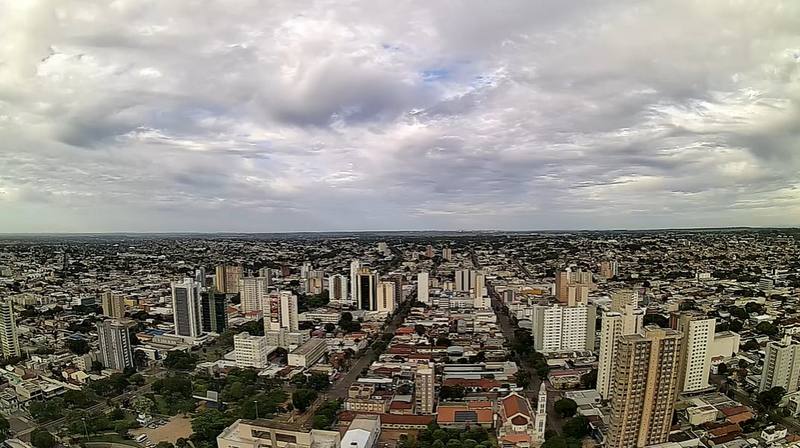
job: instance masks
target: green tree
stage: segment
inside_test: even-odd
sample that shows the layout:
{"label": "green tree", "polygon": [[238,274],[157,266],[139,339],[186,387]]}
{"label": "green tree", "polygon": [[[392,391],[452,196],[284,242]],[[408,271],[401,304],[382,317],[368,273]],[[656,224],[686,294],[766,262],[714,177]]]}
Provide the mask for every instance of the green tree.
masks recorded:
{"label": "green tree", "polygon": [[163,362],[165,368],[176,370],[193,370],[197,363],[199,357],[195,354],[179,351],[169,351]]}
{"label": "green tree", "polygon": [[742,344],[742,349],[746,351],[752,351],[757,350],[761,347],[755,339],[749,339],[743,346]]}
{"label": "green tree", "polygon": [[559,400],[554,403],[554,408],[557,413],[563,418],[570,417],[574,416],[577,411],[577,404],[573,399],[564,398]]}
{"label": "green tree", "polygon": [[192,419],[191,424],[192,429],[196,438],[202,441],[213,442],[222,431],[234,421],[231,418],[216,409],[210,409],[202,412]]}
{"label": "green tree", "polygon": [[77,355],[83,355],[89,352],[90,348],[88,343],[85,339],[71,338],[66,340],[66,344],[67,348],[73,353]]}
{"label": "green tree", "polygon": [[313,389],[318,391],[327,390],[330,386],[330,381],[327,374],[321,373],[312,373],[307,379],[307,385]]}
{"label": "green tree", "polygon": [[526,370],[518,370],[515,375],[515,379],[516,385],[525,389],[529,389],[531,380],[530,375]]}
{"label": "green tree", "polygon": [[143,396],[137,396],[132,402],[131,406],[137,413],[147,415],[151,415],[155,408],[155,403],[147,397]]}
{"label": "green tree", "polygon": [[10,424],[8,420],[4,417],[0,415],[0,437],[5,439],[8,435],[10,431]]}
{"label": "green tree", "polygon": [[37,428],[32,431],[30,440],[32,445],[37,448],[52,448],[56,445],[56,441],[52,434],[45,430]]}
{"label": "green tree", "polygon": [[420,336],[424,336],[426,333],[426,329],[424,325],[420,324],[416,324],[414,328],[415,333]]}
{"label": "green tree", "polygon": [[780,387],[773,387],[773,388],[763,391],[758,394],[757,400],[765,409],[770,410],[774,408],[779,404],[786,392],[784,388]]}
{"label": "green tree", "polygon": [[738,332],[742,330],[744,326],[741,320],[731,320],[729,326],[729,330],[734,332]]}
{"label": "green tree", "polygon": [[588,420],[583,416],[579,416],[571,419],[566,422],[562,427],[562,431],[565,436],[577,439],[581,439],[589,434]]}
{"label": "green tree", "polygon": [[161,441],[156,444],[156,448],[175,448],[175,447],[172,443],[165,441]]}
{"label": "green tree", "polygon": [[331,333],[335,331],[336,327],[336,325],[332,323],[326,323],[324,326],[324,328],[327,333]]}
{"label": "green tree", "polygon": [[317,396],[317,392],[312,389],[307,389],[298,389],[292,393],[292,402],[295,408],[301,412],[305,412],[312,403],[316,400]]}
{"label": "green tree", "polygon": [[762,322],[757,325],[755,329],[758,333],[770,336],[774,336],[778,334],[778,327],[773,324],[769,322]]}

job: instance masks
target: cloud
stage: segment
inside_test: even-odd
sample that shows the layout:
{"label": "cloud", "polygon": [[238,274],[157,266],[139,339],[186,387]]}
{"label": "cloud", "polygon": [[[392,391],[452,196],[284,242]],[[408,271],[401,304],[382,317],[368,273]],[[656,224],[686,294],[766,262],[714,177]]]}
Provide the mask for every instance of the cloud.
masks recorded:
{"label": "cloud", "polygon": [[29,1],[0,4],[0,179],[0,231],[249,231],[504,228],[508,229],[762,225],[793,225],[800,220],[800,37],[800,4],[790,1],[556,2],[509,1],[500,5],[483,2],[231,2],[83,1]]}

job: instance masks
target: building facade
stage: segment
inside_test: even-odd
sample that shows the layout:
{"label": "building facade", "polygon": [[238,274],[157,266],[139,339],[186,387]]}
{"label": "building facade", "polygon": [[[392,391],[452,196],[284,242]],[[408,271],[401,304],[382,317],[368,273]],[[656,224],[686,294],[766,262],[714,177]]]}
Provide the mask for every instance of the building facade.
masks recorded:
{"label": "building facade", "polygon": [[135,368],[133,349],[131,344],[130,333],[135,326],[135,322],[131,321],[114,319],[110,319],[96,323],[99,338],[100,352],[100,360],[105,368],[121,371],[127,368]]}
{"label": "building facade", "polygon": [[201,320],[200,311],[201,313],[200,300],[201,286],[190,278],[186,278],[181,282],[172,282],[172,308],[175,331],[176,335],[185,337],[196,338],[202,334]]}

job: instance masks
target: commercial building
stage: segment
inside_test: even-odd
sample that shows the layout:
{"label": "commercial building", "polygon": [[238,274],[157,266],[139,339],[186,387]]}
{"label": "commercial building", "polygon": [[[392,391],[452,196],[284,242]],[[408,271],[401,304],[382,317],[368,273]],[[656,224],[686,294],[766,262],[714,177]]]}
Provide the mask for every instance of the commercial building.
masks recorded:
{"label": "commercial building", "polygon": [[267,277],[243,277],[238,280],[238,287],[240,296],[241,312],[245,314],[262,310],[263,304],[268,294],[269,283]]}
{"label": "commercial building", "polygon": [[228,266],[220,265],[215,268],[214,286],[220,291],[227,294],[234,294],[239,293],[239,281],[243,276],[243,270],[242,266]]}
{"label": "commercial building", "polygon": [[282,329],[285,329],[291,332],[297,332],[299,328],[298,305],[298,301],[297,296],[290,291],[271,292],[267,297],[263,310],[265,332]]}
{"label": "commercial building", "polygon": [[666,442],[670,431],[675,402],[679,388],[679,370],[682,334],[674,330],[648,326],[639,334],[622,336],[616,351],[611,401],[611,420],[609,433],[605,445],[610,448],[638,448]]}
{"label": "commercial building", "polygon": [[312,366],[324,356],[328,350],[328,346],[324,338],[312,338],[288,354],[288,365],[307,368]]}
{"label": "commercial building", "polygon": [[768,390],[774,387],[782,387],[788,393],[797,392],[800,388],[800,344],[794,341],[790,335],[785,335],[781,341],[772,341],[767,344],[759,391],[763,391]]}
{"label": "commercial building", "polygon": [[331,301],[343,302],[348,300],[348,281],[346,276],[340,274],[336,274],[329,277],[328,281],[329,299]]}
{"label": "commercial building", "polygon": [[111,318],[117,319],[121,319],[125,317],[125,308],[124,297],[116,295],[110,292],[105,292],[101,294],[101,301],[103,312],[103,314]]}
{"label": "commercial building", "polygon": [[234,357],[238,368],[244,368],[248,367],[261,369],[269,366],[268,357],[274,347],[270,347],[265,336],[259,336],[251,335],[247,332],[243,332],[235,335],[233,339],[234,345]]}
{"label": "commercial building", "polygon": [[201,293],[201,305],[202,331],[220,334],[228,327],[227,302],[226,294],[217,291],[213,286],[207,291]]}
{"label": "commercial building", "polygon": [[417,300],[421,302],[426,304],[430,304],[429,289],[429,276],[428,272],[419,272],[417,276]]}
{"label": "commercial building", "polygon": [[568,306],[558,305],[534,305],[532,316],[532,331],[535,350],[545,353],[550,353],[564,351],[587,350],[593,350],[595,343],[596,311],[595,305]]}
{"label": "commercial building", "polygon": [[130,338],[130,333],[135,326],[135,322],[127,320],[107,319],[96,324],[99,338],[100,354],[100,361],[105,368],[121,371],[127,368],[135,368],[134,356]]}
{"label": "commercial building", "polygon": [[350,266],[350,285],[349,283],[351,297],[352,301],[358,306],[359,306],[357,286],[358,284],[358,274],[362,266],[360,261],[356,259],[351,261]]}
{"label": "commercial building", "polygon": [[379,415],[358,415],[353,419],[344,435],[340,444],[340,448],[373,448],[376,446],[381,433],[381,420]]}
{"label": "commercial building", "polygon": [[415,384],[415,405],[417,414],[433,414],[435,405],[435,376],[432,364],[427,366],[418,366],[416,370],[414,378]]}
{"label": "commercial building", "polygon": [[276,448],[340,448],[341,438],[339,432],[313,429],[309,430],[300,429],[297,425],[262,419],[254,420],[247,420],[239,419],[224,430],[217,438],[217,448],[261,448],[265,447]]}
{"label": "commercial building", "polygon": [[172,282],[172,308],[175,331],[176,335],[185,337],[196,338],[202,334],[200,310],[200,301],[201,285],[190,278],[186,278],[181,282]]}
{"label": "commercial building", "polygon": [[367,268],[361,268],[356,275],[356,281],[354,291],[358,308],[363,310],[374,311],[378,309],[377,298],[378,275]]}
{"label": "commercial building", "polygon": [[20,348],[13,305],[13,302],[7,298],[0,300],[0,346],[4,358],[15,357],[19,357],[21,353]]}
{"label": "commercial building", "polygon": [[683,335],[680,370],[679,387],[682,392],[695,392],[709,388],[709,379],[711,363],[710,349],[714,339],[716,319],[707,317],[697,313],[682,313],[678,319],[677,328]]}

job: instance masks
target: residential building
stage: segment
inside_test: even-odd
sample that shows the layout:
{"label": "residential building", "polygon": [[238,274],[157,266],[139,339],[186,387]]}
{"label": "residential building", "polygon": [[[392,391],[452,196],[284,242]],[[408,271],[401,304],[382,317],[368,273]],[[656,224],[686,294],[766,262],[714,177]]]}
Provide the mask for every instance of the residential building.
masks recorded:
{"label": "residential building", "polygon": [[267,277],[243,277],[238,280],[238,288],[240,296],[241,312],[245,314],[253,312],[261,311],[266,298],[268,294],[269,283]]}
{"label": "residential building", "polygon": [[429,276],[428,272],[419,272],[417,275],[417,300],[421,302],[426,304],[430,304],[429,289]]}
{"label": "residential building", "polygon": [[175,334],[179,336],[195,338],[201,335],[202,332],[200,310],[200,299],[201,285],[197,283],[191,278],[186,278],[181,282],[172,282],[172,308]]}
{"label": "residential building", "polygon": [[272,330],[286,329],[291,332],[297,332],[299,328],[298,305],[297,296],[288,291],[272,292],[267,296],[266,303],[263,309],[265,333]]}
{"label": "residential building", "polygon": [[354,289],[354,293],[356,294],[356,303],[359,309],[371,311],[375,311],[378,307],[377,300],[378,275],[367,268],[360,268],[356,276],[356,281]]}
{"label": "residential building", "polygon": [[763,391],[768,390],[774,387],[782,387],[788,393],[793,393],[800,390],[800,344],[793,340],[791,335],[785,335],[781,341],[772,341],[767,344],[759,391]]}
{"label": "residential building", "polygon": [[452,249],[447,247],[446,247],[442,249],[442,258],[447,261],[452,261],[453,256]]}
{"label": "residential building", "polygon": [[557,300],[562,303],[572,306],[587,303],[589,292],[592,286],[592,273],[579,270],[575,271],[567,270],[557,272],[555,278],[555,295]]}
{"label": "residential building", "polygon": [[605,279],[609,279],[615,277],[618,273],[618,262],[611,260],[604,260],[600,262],[599,276]]}
{"label": "residential building", "polygon": [[101,301],[103,312],[103,314],[111,318],[117,319],[121,319],[125,317],[125,308],[124,297],[108,292],[101,293]]}
{"label": "residential building", "polygon": [[351,297],[353,302],[359,307],[360,302],[356,299],[358,299],[358,274],[361,269],[361,262],[357,259],[351,261],[350,266],[350,285],[349,283]]}
{"label": "residential building", "polygon": [[714,339],[716,319],[708,317],[699,313],[691,313],[687,312],[680,315],[678,319],[677,330],[683,333],[680,370],[679,387],[682,392],[696,392],[709,388],[709,379],[711,363],[710,349]]}
{"label": "residential building", "polygon": [[629,303],[623,306],[622,311],[611,311],[604,313],[601,320],[600,345],[598,360],[598,369],[596,389],[603,399],[611,399],[611,390],[617,346],[622,336],[636,334],[640,332],[642,328],[645,311]]}
{"label": "residential building", "polygon": [[381,419],[379,415],[358,415],[352,421],[349,426],[340,443],[340,448],[373,448],[377,445],[381,432]]}
{"label": "residential building", "polygon": [[3,358],[18,357],[21,355],[14,310],[13,303],[9,298],[0,300],[0,346]]}
{"label": "residential building", "polygon": [[243,270],[242,266],[227,266],[221,265],[216,267],[215,271],[214,286],[220,291],[227,294],[234,294],[239,293],[239,281],[243,276]]}
{"label": "residential building", "polygon": [[378,283],[377,294],[377,307],[376,311],[389,313],[393,313],[396,305],[395,292],[396,291],[395,282],[383,281]]}
{"label": "residential building", "polygon": [[668,440],[676,398],[679,391],[679,371],[682,334],[678,331],[650,326],[646,326],[641,334],[621,336],[616,352],[611,402],[611,421],[606,446],[610,448],[638,448],[663,443]]}
{"label": "residential building", "polygon": [[329,300],[334,301],[343,302],[348,300],[348,281],[346,276],[340,274],[336,274],[329,277],[328,282]]}
{"label": "residential building", "polygon": [[594,350],[595,341],[596,311],[595,305],[568,306],[558,305],[534,305],[532,316],[532,331],[535,349],[544,353],[549,353],[563,351],[586,350]]}
{"label": "residential building", "polygon": [[433,366],[429,364],[428,366],[418,366],[416,370],[414,378],[415,384],[415,406],[417,414],[433,414],[435,405],[435,376]]}
{"label": "residential building", "polygon": [[130,336],[131,331],[135,328],[135,322],[128,320],[109,319],[96,323],[98,333],[100,350],[100,361],[105,368],[121,371],[127,368],[135,368],[135,364],[134,359]]}
{"label": "residential building", "polygon": [[247,332],[235,334],[233,339],[234,345],[234,357],[238,368],[244,368],[248,367],[262,369],[269,365],[268,357],[271,351],[265,336],[259,336],[251,335]]}

